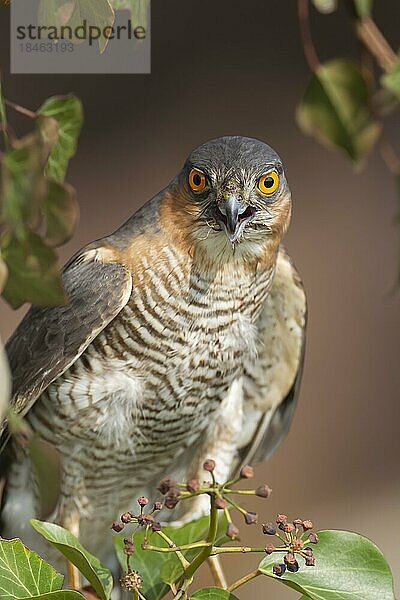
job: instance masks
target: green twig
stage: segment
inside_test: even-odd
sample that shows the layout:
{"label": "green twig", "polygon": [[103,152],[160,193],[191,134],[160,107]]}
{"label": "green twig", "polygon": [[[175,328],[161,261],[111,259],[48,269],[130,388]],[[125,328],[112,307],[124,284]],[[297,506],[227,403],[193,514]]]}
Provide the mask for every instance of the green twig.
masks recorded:
{"label": "green twig", "polygon": [[260,570],[256,570],[252,572],[241,578],[236,581],[230,586],[226,589],[230,592],[250,581],[261,574]]}
{"label": "green twig", "polygon": [[192,578],[195,572],[200,566],[211,554],[212,548],[215,542],[217,534],[218,522],[218,511],[215,505],[215,496],[213,493],[210,497],[210,522],[208,535],[206,540],[208,544],[199,554],[193,561],[185,571],[185,578],[188,579]]}
{"label": "green twig", "polygon": [[[211,550],[211,555],[216,555],[226,553],[250,553],[252,552],[257,553],[261,552],[265,554],[265,548],[263,547],[254,548],[250,547],[236,547],[232,546],[224,547],[213,546]],[[286,547],[284,548],[277,548],[276,550],[282,551],[288,548]]]}
{"label": "green twig", "polygon": [[175,544],[172,539],[169,538],[165,533],[161,531],[157,531],[156,533],[169,545],[169,548],[175,551],[177,557],[180,561],[183,568],[184,569],[188,568],[190,564],[180,551],[177,548]]}
{"label": "green twig", "polygon": [[211,544],[205,541],[201,541],[188,544],[177,546],[174,545],[167,548],[163,547],[154,546],[149,544],[145,544],[144,548],[147,550],[158,551],[156,552],[167,553],[176,552],[199,548],[211,546]]}

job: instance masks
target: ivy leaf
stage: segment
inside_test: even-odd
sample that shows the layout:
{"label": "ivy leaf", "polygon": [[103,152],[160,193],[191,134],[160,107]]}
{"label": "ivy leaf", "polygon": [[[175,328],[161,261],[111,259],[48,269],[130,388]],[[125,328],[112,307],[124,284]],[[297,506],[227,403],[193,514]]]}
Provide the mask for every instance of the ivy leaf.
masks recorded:
{"label": "ivy leaf", "polygon": [[[106,28],[112,26],[115,20],[115,14],[109,0],[40,0],[38,12],[38,24],[50,27],[70,26],[73,32],[79,27],[83,27],[86,23],[88,28],[92,26],[98,27],[102,32]],[[98,40],[98,44],[101,52],[105,51],[108,41],[107,37],[101,36]],[[75,43],[81,43],[83,40],[74,36],[69,40]]]}
{"label": "ivy leaf", "polygon": [[111,573],[107,568],[102,565],[98,558],[89,553],[80,543],[76,537],[64,528],[55,524],[41,521],[35,519],[31,519],[31,523],[35,530],[40,534],[55,547],[69,560],[74,564],[89,582],[95,590],[101,600],[109,600],[113,585],[113,581]]}
{"label": "ivy leaf", "polygon": [[[3,219],[16,233],[18,237],[23,237],[24,226],[35,226],[39,220],[41,199],[46,189],[46,184],[43,173],[44,168],[50,151],[49,138],[45,141],[40,132],[36,131],[15,143],[13,148],[3,156],[1,163],[1,211]],[[46,123],[46,132],[49,132],[49,123]]]}
{"label": "ivy leaf", "polygon": [[162,581],[170,586],[176,582],[180,578],[183,573],[183,569],[182,565],[177,559],[173,556],[167,560],[163,565],[160,572],[160,578]]}
{"label": "ivy leaf", "polygon": [[324,145],[336,147],[348,154],[355,163],[360,163],[366,156],[374,144],[380,132],[380,127],[372,117],[369,106],[369,90],[366,82],[357,66],[349,61],[337,59],[321,65],[312,78],[297,111],[297,121],[305,133],[313,136]]}
{"label": "ivy leaf", "polygon": [[[181,572],[180,562],[174,553],[163,553],[142,549],[141,545],[144,540],[145,533],[141,531],[134,534],[135,551],[130,561],[133,569],[141,573],[143,584],[142,592],[146,600],[161,600],[169,590],[169,584],[174,582],[173,575],[179,576]],[[206,516],[180,527],[163,527],[162,531],[179,546],[202,540],[207,536],[209,525],[209,517]],[[123,551],[123,536],[116,536],[114,541],[118,558],[123,570],[126,571],[127,558]],[[225,517],[221,515],[219,519],[217,540],[219,545],[229,539],[224,536],[227,524]],[[169,547],[157,534],[153,532],[150,543],[161,547]],[[201,550],[201,548],[181,552],[190,561],[194,559]],[[168,573],[169,568],[173,573]]]}
{"label": "ivy leaf", "polygon": [[0,539],[0,596],[2,600],[16,600],[40,596],[61,589],[63,582],[63,576],[59,573],[49,564],[42,559],[34,552],[25,547],[19,539],[7,540]]}
{"label": "ivy leaf", "polygon": [[78,138],[80,133],[83,121],[83,112],[82,105],[79,99],[72,95],[49,98],[37,112],[39,119],[39,127],[42,131],[47,126],[47,119],[40,119],[40,117],[47,117],[55,120],[58,126],[58,140],[51,150],[46,167],[46,175],[50,178],[60,183],[64,181],[69,161],[76,151]]}
{"label": "ivy leaf", "polygon": [[381,81],[382,85],[389,91],[398,99],[400,99],[400,58],[392,70],[382,76]]}
{"label": "ivy leaf", "polygon": [[190,600],[238,600],[237,597],[230,592],[229,591],[214,587],[206,588],[200,590],[196,592],[190,596]]}
{"label": "ivy leaf", "polygon": [[51,514],[55,509],[60,496],[61,482],[61,458],[59,452],[52,446],[43,440],[37,435],[32,435],[31,431],[31,435],[27,437],[30,441],[28,447],[29,455],[35,474],[35,482],[38,492],[39,515],[43,516]]}
{"label": "ivy leaf", "polygon": [[85,597],[77,591],[69,590],[59,590],[59,591],[43,594],[39,596],[35,596],[30,598],[30,600],[85,600]]}
{"label": "ivy leaf", "polygon": [[2,254],[8,268],[8,278],[2,295],[13,308],[18,308],[25,302],[41,305],[58,305],[65,302],[65,297],[59,273],[57,267],[57,257],[53,249],[47,246],[37,234],[27,231],[22,243],[13,235],[6,235],[3,241]]}
{"label": "ivy leaf", "polygon": [[373,0],[354,0],[354,3],[358,17],[361,18],[370,17],[371,15],[372,10]]}
{"label": "ivy leaf", "polygon": [[322,13],[327,14],[334,12],[337,8],[338,1],[336,0],[313,0],[313,3],[317,10]]}
{"label": "ivy leaf", "polygon": [[71,238],[78,218],[78,205],[76,201],[75,191],[72,187],[66,184],[62,184],[50,179],[49,183],[48,192],[43,204],[43,212],[46,222],[45,240],[51,246],[59,246],[65,243]]}
{"label": "ivy leaf", "polygon": [[368,539],[352,532],[328,530],[319,533],[319,543],[313,547],[316,563],[316,567],[306,567],[303,560],[299,558],[300,570],[296,573],[291,573],[287,571],[280,577],[274,575],[272,571],[274,564],[283,562],[284,553],[274,553],[263,560],[259,566],[259,570],[266,575],[275,579],[305,595],[312,600],[358,600],[362,598],[368,600],[395,600],[393,589],[393,580],[388,564],[379,549]]}
{"label": "ivy leaf", "polygon": [[110,3],[115,10],[129,10],[131,15],[131,20],[134,27],[139,25],[146,28],[148,23],[148,19],[150,6],[150,0],[110,0]]}

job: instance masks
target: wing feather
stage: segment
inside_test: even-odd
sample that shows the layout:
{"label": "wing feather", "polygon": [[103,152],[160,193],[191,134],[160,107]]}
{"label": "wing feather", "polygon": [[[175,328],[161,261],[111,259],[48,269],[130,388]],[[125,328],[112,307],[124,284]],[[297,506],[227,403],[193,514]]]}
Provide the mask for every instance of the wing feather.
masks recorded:
{"label": "wing feather", "polygon": [[297,402],[304,360],[307,313],[306,297],[301,280],[287,253],[282,247],[278,255],[276,270],[270,294],[265,304],[259,326],[262,345],[256,364],[247,366],[244,382],[244,420],[248,420],[247,429],[250,433],[239,451],[239,465],[265,461],[276,449],[289,431]]}
{"label": "wing feather", "polygon": [[6,345],[13,381],[12,405],[18,413],[25,414],[48,385],[57,378],[71,366],[93,340],[121,310],[129,300],[132,287],[131,273],[124,266],[112,261],[110,250],[92,247],[80,253],[67,264],[63,272],[63,282],[68,300],[66,305],[53,307],[32,306]]}

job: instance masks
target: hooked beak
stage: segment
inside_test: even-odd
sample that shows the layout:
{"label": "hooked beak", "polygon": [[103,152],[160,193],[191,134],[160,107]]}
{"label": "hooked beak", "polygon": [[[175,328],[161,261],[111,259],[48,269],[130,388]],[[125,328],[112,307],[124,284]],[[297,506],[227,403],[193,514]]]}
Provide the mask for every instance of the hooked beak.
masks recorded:
{"label": "hooked beak", "polygon": [[255,208],[254,208],[239,201],[235,195],[229,195],[226,201],[219,201],[217,208],[217,213],[216,218],[224,230],[228,238],[231,242],[235,242],[239,237],[243,230],[247,222],[253,218],[255,214]]}

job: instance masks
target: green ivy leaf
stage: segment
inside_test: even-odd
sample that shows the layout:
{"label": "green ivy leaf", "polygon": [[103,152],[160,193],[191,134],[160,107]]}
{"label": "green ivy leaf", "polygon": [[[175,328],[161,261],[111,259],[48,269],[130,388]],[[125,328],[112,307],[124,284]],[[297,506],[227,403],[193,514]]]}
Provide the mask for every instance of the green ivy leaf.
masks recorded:
{"label": "green ivy leaf", "polygon": [[176,582],[180,578],[183,573],[183,568],[181,563],[175,559],[177,558],[173,556],[167,560],[162,566],[160,573],[160,578],[162,581],[170,586]]}
{"label": "green ivy leaf", "polygon": [[327,530],[319,533],[319,542],[313,548],[316,559],[316,567],[305,567],[303,559],[299,559],[300,570],[296,573],[285,572],[282,577],[275,576],[272,571],[274,563],[283,562],[284,553],[274,553],[263,560],[259,566],[259,570],[266,575],[275,579],[305,595],[312,600],[375,600],[394,600],[392,576],[388,564],[379,549],[367,538],[351,532]]}
{"label": "green ivy leaf", "polygon": [[[115,14],[113,9],[109,0],[40,0],[38,12],[38,24],[49,27],[52,26],[58,27],[67,25],[71,27],[72,31],[76,31],[76,27],[81,27],[86,22],[88,27],[93,26],[99,27],[102,32],[107,27],[114,25]],[[101,52],[105,51],[108,41],[107,37],[101,36],[98,40],[98,44]],[[81,43],[83,40],[72,36],[71,41],[74,43]]]}
{"label": "green ivy leaf", "polygon": [[27,598],[35,597],[61,589],[63,582],[63,576],[59,573],[50,565],[43,560],[34,552],[25,547],[19,539],[11,540],[0,540],[0,596],[2,600],[17,600]]}
{"label": "green ivy leaf", "polygon": [[61,482],[61,458],[59,452],[51,445],[44,441],[37,435],[32,434],[27,438],[30,440],[28,446],[29,455],[35,474],[35,483],[38,493],[38,509],[41,511],[37,514],[43,517],[52,513],[56,508],[58,500],[60,496]]}
{"label": "green ivy leaf", "polygon": [[372,10],[373,0],[354,0],[354,3],[358,17],[361,18],[370,17],[372,12]]}
{"label": "green ivy leaf", "polygon": [[298,123],[305,133],[313,136],[324,145],[337,147],[347,153],[355,163],[361,162],[372,148],[380,132],[380,127],[372,117],[369,106],[369,90],[365,80],[357,66],[349,61],[337,59],[321,65],[313,76],[297,112]]}
{"label": "green ivy leaf", "polygon": [[237,597],[230,592],[229,591],[214,587],[206,588],[200,590],[196,592],[190,596],[190,600],[238,600]]}
{"label": "green ivy leaf", "polygon": [[30,600],[84,600],[85,597],[77,591],[67,590],[61,590],[59,591],[53,592],[46,594],[42,594],[38,596],[31,597]]}
{"label": "green ivy leaf", "polygon": [[[58,140],[51,150],[46,169],[46,175],[50,178],[58,182],[63,182],[65,177],[70,158],[75,154],[77,146],[77,142],[83,121],[83,112],[82,105],[79,99],[72,95],[49,98],[37,112],[38,116],[43,116],[56,120],[58,127]],[[39,119],[39,127],[42,131],[47,123],[47,119]]]}
{"label": "green ivy leaf", "polygon": [[111,573],[107,568],[102,565],[98,558],[89,553],[80,543],[76,537],[64,528],[55,524],[39,521],[33,518],[30,522],[37,532],[40,534],[62,553],[65,557],[73,563],[86,578],[93,587],[101,600],[109,600],[113,585],[113,581]]}
{"label": "green ivy leaf", "polygon": [[382,85],[389,91],[398,99],[400,99],[400,58],[392,70],[382,76],[381,81]]}
{"label": "green ivy leaf", "polygon": [[[135,533],[134,537],[135,551],[131,559],[131,566],[141,574],[143,582],[142,592],[146,600],[161,600],[169,590],[169,584],[174,582],[172,575],[168,575],[168,568],[179,576],[181,572],[179,562],[174,553],[164,553],[148,550],[142,550],[141,545],[145,536],[144,531]],[[206,516],[180,527],[163,527],[162,531],[179,546],[204,539],[208,533],[209,517]],[[123,536],[116,536],[114,541],[118,558],[123,570],[126,571],[127,563],[127,558],[123,551]],[[227,539],[224,534],[227,524],[225,517],[221,515],[219,520],[218,531],[218,544],[224,543]],[[162,547],[168,547],[158,534],[152,533],[150,544]],[[190,562],[202,549],[194,549],[182,553]],[[164,582],[168,579],[168,584]]]}
{"label": "green ivy leaf", "polygon": [[327,14],[334,12],[337,8],[338,1],[336,0],[313,0],[313,3],[317,10],[322,13]]}
{"label": "green ivy leaf", "polygon": [[150,6],[150,0],[110,0],[110,3],[115,10],[120,10],[122,9],[130,11],[132,23],[134,27],[139,25],[146,28],[148,23],[148,19]]}
{"label": "green ivy leaf", "polygon": [[49,183],[48,192],[43,204],[43,212],[46,222],[45,240],[51,246],[59,246],[68,241],[71,237],[75,228],[78,216],[78,205],[76,201],[75,192],[73,188],[65,183],[62,184],[50,179]]}
{"label": "green ivy leaf", "polygon": [[37,234],[26,231],[24,241],[20,242],[14,235],[6,235],[3,240],[2,254],[8,269],[8,278],[2,295],[13,308],[17,308],[26,302],[41,305],[59,305],[66,301],[59,273],[57,267],[57,257],[53,249],[49,248]]}
{"label": "green ivy leaf", "polygon": [[[50,147],[38,130],[15,143],[13,148],[3,156],[1,163],[1,212],[4,220],[16,233],[18,237],[23,237],[24,227],[29,226],[35,226],[39,220],[41,199],[46,189],[46,184],[43,172],[49,153]],[[49,131],[48,124],[46,124],[46,131]]]}

